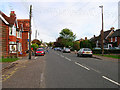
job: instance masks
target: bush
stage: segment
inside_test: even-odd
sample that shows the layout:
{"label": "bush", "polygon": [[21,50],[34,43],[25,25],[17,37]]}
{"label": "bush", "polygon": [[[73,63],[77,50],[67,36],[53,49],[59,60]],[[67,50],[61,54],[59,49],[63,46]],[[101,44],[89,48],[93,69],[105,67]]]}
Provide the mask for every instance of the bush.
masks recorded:
{"label": "bush", "polygon": [[[104,54],[120,54],[120,50],[112,49],[107,49],[109,50],[104,49]],[[101,49],[99,50],[92,50],[93,52],[93,54],[102,54],[102,50]]]}
{"label": "bush", "polygon": [[2,56],[2,60],[4,57],[5,56]]}

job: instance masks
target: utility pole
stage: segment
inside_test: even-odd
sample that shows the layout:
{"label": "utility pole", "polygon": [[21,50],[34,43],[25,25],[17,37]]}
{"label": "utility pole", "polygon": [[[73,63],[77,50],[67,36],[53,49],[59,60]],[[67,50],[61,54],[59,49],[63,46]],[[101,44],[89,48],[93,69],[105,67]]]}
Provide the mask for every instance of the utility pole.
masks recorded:
{"label": "utility pole", "polygon": [[104,24],[103,21],[103,6],[98,6],[101,8],[102,14],[102,24],[101,37],[101,43],[102,55],[104,54],[104,44],[103,39],[104,41],[104,37],[103,24]]}
{"label": "utility pole", "polygon": [[37,38],[37,31],[36,29],[35,38],[36,40]]}
{"label": "utility pole", "polygon": [[29,19],[30,17],[30,22],[29,35],[29,59],[31,59],[31,22],[32,10],[32,5],[30,5],[30,12]]}

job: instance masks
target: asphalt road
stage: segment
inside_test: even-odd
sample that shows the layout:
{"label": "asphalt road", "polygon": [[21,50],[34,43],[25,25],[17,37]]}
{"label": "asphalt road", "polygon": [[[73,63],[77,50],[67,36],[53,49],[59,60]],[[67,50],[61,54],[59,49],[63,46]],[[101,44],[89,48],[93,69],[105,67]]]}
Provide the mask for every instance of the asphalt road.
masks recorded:
{"label": "asphalt road", "polygon": [[95,58],[85,57],[78,57],[73,53],[64,53],[57,51],[51,50],[44,56],[40,56],[34,57],[34,60],[24,62],[9,70],[3,73],[2,84],[3,88],[118,88],[120,85],[118,82],[118,61],[108,60],[103,60]]}
{"label": "asphalt road", "polygon": [[76,57],[76,55],[75,54],[67,53],[63,53],[58,51],[54,51],[52,50],[46,57],[45,81],[47,89],[48,88],[118,88],[120,85],[118,82],[118,63],[117,61],[107,60],[103,60],[94,58],[86,57]]}

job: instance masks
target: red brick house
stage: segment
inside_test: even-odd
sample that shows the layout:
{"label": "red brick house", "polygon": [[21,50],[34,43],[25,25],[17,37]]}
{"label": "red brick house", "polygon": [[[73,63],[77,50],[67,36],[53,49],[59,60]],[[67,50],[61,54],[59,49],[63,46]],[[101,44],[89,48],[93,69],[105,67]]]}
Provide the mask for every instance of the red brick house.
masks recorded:
{"label": "red brick house", "polygon": [[[21,20],[20,21],[19,19],[17,23],[16,16],[16,15],[14,11],[11,11],[10,16],[11,17],[6,16],[3,12],[0,11],[0,33],[1,31],[0,40],[0,48],[2,48],[0,55],[5,57],[13,55],[26,55],[26,51],[28,50],[28,39],[29,23],[29,19],[26,19],[22,20],[22,23]],[[19,25],[18,23],[19,22]]]}
{"label": "red brick house", "polygon": [[110,45],[111,43],[113,47],[120,47],[120,29],[119,29],[115,31],[114,32],[110,37],[109,35],[109,39]]}
{"label": "red brick house", "polygon": [[29,49],[29,45],[28,47],[29,43],[28,44],[29,39],[29,24],[30,20],[28,19],[17,19],[18,25],[18,27],[22,26],[22,52],[25,56],[26,54],[26,53]]}
{"label": "red brick house", "polygon": [[2,40],[1,39],[2,45],[2,56],[6,57],[12,55],[12,54],[16,54],[17,52],[16,53],[17,49],[17,45],[16,41],[17,41],[16,35],[17,25],[16,19],[16,15],[14,11],[11,11],[10,16],[11,17],[6,16],[3,12],[0,11],[0,23],[1,21],[0,26],[1,29],[0,29],[2,33],[2,37],[1,35],[0,37]]}
{"label": "red brick house", "polygon": [[[110,36],[114,33],[114,29],[112,27],[110,30],[104,31],[104,38],[103,42],[104,44],[104,48],[108,48],[113,46],[110,44],[109,43],[109,36]],[[101,32],[99,36],[95,36],[94,34],[94,38],[93,36],[90,40],[95,43],[93,44],[96,44],[96,47],[100,47],[101,49]]]}

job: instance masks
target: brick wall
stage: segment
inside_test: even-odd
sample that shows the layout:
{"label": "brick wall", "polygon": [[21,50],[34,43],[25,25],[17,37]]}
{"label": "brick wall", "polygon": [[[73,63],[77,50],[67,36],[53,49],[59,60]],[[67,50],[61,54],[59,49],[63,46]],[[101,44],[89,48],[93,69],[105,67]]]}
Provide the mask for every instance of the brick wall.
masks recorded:
{"label": "brick wall", "polygon": [[120,37],[118,37],[117,40],[117,45],[120,45]]}
{"label": "brick wall", "polygon": [[9,54],[9,46],[8,41],[9,43],[8,38],[9,32],[8,34],[9,30],[9,27],[2,22],[2,25],[0,25],[0,29],[2,33],[2,35],[0,35],[0,37],[2,40],[0,41],[2,41],[0,46],[2,47],[2,56],[7,57]]}
{"label": "brick wall", "polygon": [[28,49],[28,40],[27,42],[28,36],[28,32],[23,32],[22,35],[22,50],[23,54],[26,54],[26,52]]}
{"label": "brick wall", "polygon": [[2,22],[0,18],[0,59],[2,56]]}

